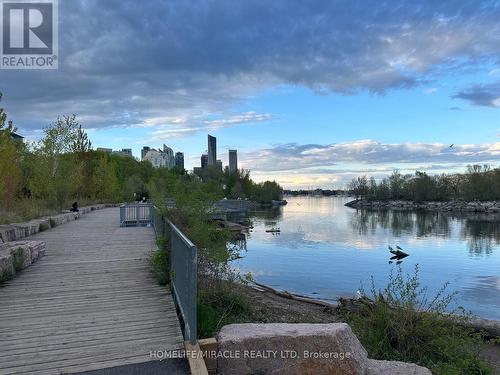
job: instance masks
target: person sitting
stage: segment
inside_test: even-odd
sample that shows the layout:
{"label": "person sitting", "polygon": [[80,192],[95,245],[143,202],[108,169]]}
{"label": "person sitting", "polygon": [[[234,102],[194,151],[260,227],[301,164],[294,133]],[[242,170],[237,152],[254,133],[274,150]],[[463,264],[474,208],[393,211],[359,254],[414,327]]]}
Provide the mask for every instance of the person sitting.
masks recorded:
{"label": "person sitting", "polygon": [[79,212],[78,205],[77,201],[76,203],[75,201],[72,205],[72,206],[70,210],[72,212]]}

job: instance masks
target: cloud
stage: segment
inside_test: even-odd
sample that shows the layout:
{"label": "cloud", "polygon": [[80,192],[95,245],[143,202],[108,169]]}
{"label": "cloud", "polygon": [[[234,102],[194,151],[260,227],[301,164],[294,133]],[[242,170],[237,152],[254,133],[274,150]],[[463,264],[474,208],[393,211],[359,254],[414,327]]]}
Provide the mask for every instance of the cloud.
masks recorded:
{"label": "cloud", "polygon": [[[358,141],[329,144],[325,145],[313,144],[302,145],[294,143],[280,145],[240,155],[241,164],[247,167],[260,172],[293,171],[303,173],[312,168],[327,167],[331,173],[339,173],[341,171],[329,169],[334,167],[349,165],[350,169],[346,171],[359,173],[365,170],[367,165],[372,166],[384,167],[392,169],[396,165],[414,165],[420,163],[433,164],[432,169],[438,169],[444,163],[473,163],[492,162],[497,164],[500,156],[500,142],[476,145],[470,144],[456,145],[451,149],[446,145],[437,143],[433,144],[416,143],[389,144],[371,140],[360,140]],[[318,174],[318,169],[313,172]],[[426,169],[432,168],[427,165]]]}
{"label": "cloud", "polygon": [[472,104],[478,106],[485,106],[489,107],[500,108],[500,81],[488,84],[475,85],[465,90],[459,92],[452,97],[455,98],[462,99],[468,101]]}
{"label": "cloud", "polygon": [[252,124],[271,121],[274,117],[271,113],[258,113],[254,111],[249,111],[242,113],[232,115],[228,117],[220,117],[216,119],[204,120],[195,117],[191,118],[187,117],[163,117],[146,119],[144,124],[137,124],[138,127],[154,127],[151,139],[156,141],[164,139],[169,139],[182,137],[194,134],[201,131],[215,131],[244,124]]}
{"label": "cloud", "polygon": [[22,129],[38,129],[61,113],[77,113],[87,127],[132,126],[141,125],[155,127],[155,120],[161,125],[164,117],[200,119],[202,127],[211,127],[211,115],[229,113],[250,95],[277,85],[300,85],[319,92],[355,93],[361,90],[380,94],[392,89],[413,87],[427,80],[442,69],[453,69],[457,71],[476,66],[486,58],[499,60],[500,10],[495,1],[452,0],[441,2],[392,0],[371,6],[364,1],[335,2],[326,0],[310,2],[291,2],[287,0],[265,1],[200,0],[194,1],[166,0],[145,1],[99,0],[60,1],[60,54],[58,71],[0,71],[0,88],[4,93],[5,105],[11,116]]}

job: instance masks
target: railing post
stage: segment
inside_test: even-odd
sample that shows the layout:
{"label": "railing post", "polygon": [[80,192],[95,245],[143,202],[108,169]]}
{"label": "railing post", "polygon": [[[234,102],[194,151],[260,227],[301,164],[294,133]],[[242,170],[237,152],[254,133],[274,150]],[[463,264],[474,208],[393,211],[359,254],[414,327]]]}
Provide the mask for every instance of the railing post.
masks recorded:
{"label": "railing post", "polygon": [[190,271],[189,275],[190,283],[190,291],[193,293],[190,297],[191,301],[190,318],[191,316],[190,329],[190,338],[191,344],[195,345],[197,341],[197,248],[193,245],[190,249],[190,256],[191,260],[190,265]]}

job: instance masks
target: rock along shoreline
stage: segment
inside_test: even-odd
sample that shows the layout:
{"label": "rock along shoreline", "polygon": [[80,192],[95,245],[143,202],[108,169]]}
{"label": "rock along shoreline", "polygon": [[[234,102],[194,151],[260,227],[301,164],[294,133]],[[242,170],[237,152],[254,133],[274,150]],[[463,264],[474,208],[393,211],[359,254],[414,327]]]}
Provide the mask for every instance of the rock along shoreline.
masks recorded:
{"label": "rock along shoreline", "polygon": [[374,200],[356,199],[344,204],[348,207],[358,209],[383,209],[406,210],[446,211],[461,212],[491,213],[496,214],[500,213],[500,201],[486,201],[482,202],[476,201],[472,202],[462,201],[430,201],[418,202],[399,200],[389,200],[385,201]]}

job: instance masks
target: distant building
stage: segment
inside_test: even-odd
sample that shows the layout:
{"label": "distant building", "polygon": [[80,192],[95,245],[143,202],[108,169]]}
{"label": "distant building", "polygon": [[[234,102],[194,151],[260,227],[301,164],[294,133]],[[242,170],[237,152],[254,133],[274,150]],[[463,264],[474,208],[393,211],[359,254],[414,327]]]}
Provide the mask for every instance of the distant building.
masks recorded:
{"label": "distant building", "polygon": [[111,148],[107,148],[99,147],[98,146],[97,151],[108,153],[112,153],[113,150]]}
{"label": "distant building", "polygon": [[237,160],[237,150],[231,150],[230,148],[229,153],[229,171],[230,173],[234,172],[238,169]]}
{"label": "distant building", "polygon": [[208,165],[208,155],[206,154],[202,154],[201,157],[201,167],[202,169],[207,167]]}
{"label": "distant building", "polygon": [[150,149],[146,154],[143,159],[143,160],[148,161],[156,168],[165,167],[167,167],[167,162],[165,154],[161,151],[153,149]]}
{"label": "distant building", "polygon": [[170,169],[175,167],[175,159],[173,150],[169,147],[164,144],[163,145],[163,153],[165,154],[166,162],[166,167]]}
{"label": "distant building", "polygon": [[20,135],[15,133],[11,133],[11,137],[13,140],[20,141],[22,142],[24,138],[24,137]]}
{"label": "distant building", "polygon": [[98,151],[106,153],[111,154],[129,157],[133,157],[132,153],[132,149],[127,148],[125,149],[113,151],[111,148],[98,147],[97,150]]}
{"label": "distant building", "polygon": [[127,148],[128,149],[123,149],[120,151],[114,151],[111,153],[118,155],[129,157],[133,157],[132,150]]}
{"label": "distant building", "polygon": [[141,151],[141,160],[144,160],[144,158],[148,151],[152,150],[151,149],[149,146],[143,146],[142,150]]}
{"label": "distant building", "polygon": [[175,155],[175,165],[176,167],[181,169],[184,170],[184,154],[181,152],[176,152]]}
{"label": "distant building", "polygon": [[222,171],[223,169],[223,164],[221,160],[217,160],[216,163],[217,170]]}
{"label": "distant building", "polygon": [[208,135],[208,166],[212,166],[216,165],[217,161],[217,154],[216,139],[217,138],[210,135]]}
{"label": "distant building", "polygon": [[170,169],[174,168],[177,164],[176,163],[176,157],[182,158],[182,167],[184,164],[184,158],[183,153],[178,152],[175,156],[173,150],[169,147],[163,144],[163,149],[158,149],[150,148],[146,146],[142,148],[141,154],[145,152],[144,156],[142,158],[143,161],[148,161],[156,168],[162,167]]}

